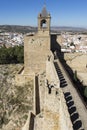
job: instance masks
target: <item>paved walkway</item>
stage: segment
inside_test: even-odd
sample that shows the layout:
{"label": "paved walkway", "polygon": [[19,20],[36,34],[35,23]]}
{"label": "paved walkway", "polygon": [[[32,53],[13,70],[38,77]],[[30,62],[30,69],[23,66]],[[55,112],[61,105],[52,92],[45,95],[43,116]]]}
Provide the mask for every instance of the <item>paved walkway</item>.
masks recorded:
{"label": "paved walkway", "polygon": [[[58,72],[58,76],[60,77],[61,83],[61,87],[64,93],[65,93],[65,97],[66,95],[68,96],[64,98],[68,99],[69,98],[68,94],[71,94],[72,101],[71,104],[72,107],[73,103],[75,107],[76,105],[76,109],[79,115],[79,119],[81,119],[83,125],[80,130],[83,130],[83,126],[85,130],[87,130],[87,110],[84,105],[81,99],[81,98],[77,92],[77,91],[74,87],[72,83],[69,78],[68,74],[67,73],[62,66],[59,60],[60,59],[56,60],[56,62],[58,65],[58,67],[56,68]],[[69,101],[68,104],[67,102],[68,107],[70,107],[70,103]],[[70,109],[72,108],[70,108],[68,108]]]}

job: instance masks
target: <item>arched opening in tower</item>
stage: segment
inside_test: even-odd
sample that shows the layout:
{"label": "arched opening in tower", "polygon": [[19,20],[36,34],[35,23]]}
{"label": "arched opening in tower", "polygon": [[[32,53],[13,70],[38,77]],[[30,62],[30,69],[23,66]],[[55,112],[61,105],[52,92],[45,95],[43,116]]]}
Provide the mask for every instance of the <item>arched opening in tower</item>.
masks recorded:
{"label": "arched opening in tower", "polygon": [[41,28],[47,28],[47,22],[44,18],[41,22]]}

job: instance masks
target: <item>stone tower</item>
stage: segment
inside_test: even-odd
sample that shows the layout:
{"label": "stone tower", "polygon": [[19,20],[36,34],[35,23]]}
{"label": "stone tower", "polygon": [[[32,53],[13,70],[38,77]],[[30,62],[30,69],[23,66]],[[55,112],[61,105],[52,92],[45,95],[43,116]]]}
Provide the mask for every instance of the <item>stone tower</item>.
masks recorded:
{"label": "stone tower", "polygon": [[47,36],[48,35],[49,37],[50,33],[50,23],[51,17],[49,13],[47,11],[45,5],[42,11],[43,12],[39,14],[38,17],[38,36],[39,34],[43,36]]}
{"label": "stone tower", "polygon": [[50,48],[51,48],[50,33],[50,23],[51,17],[49,13],[47,11],[45,6],[42,11],[38,16],[38,31],[37,33],[33,35],[29,35],[25,36],[24,41],[24,66],[25,64],[24,69],[25,67],[24,72],[25,74],[29,74],[33,72],[36,73],[40,72],[41,71],[45,71],[46,69],[46,61],[48,57],[51,57],[51,53]]}

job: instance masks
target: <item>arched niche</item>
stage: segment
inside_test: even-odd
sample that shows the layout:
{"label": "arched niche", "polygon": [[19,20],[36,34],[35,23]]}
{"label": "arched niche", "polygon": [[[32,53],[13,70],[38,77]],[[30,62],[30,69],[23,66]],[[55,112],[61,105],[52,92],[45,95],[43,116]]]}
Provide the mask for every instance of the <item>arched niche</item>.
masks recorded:
{"label": "arched niche", "polygon": [[47,23],[46,19],[43,19],[41,22],[41,28],[47,28]]}

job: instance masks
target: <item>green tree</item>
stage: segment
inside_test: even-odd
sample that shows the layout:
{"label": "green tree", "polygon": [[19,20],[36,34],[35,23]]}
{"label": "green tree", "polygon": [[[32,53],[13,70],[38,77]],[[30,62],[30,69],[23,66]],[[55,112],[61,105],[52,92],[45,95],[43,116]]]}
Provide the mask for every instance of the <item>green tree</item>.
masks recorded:
{"label": "green tree", "polygon": [[16,46],[15,49],[15,53],[14,54],[17,58],[17,62],[19,63],[23,63],[24,61],[24,47],[22,46],[18,46],[20,47]]}
{"label": "green tree", "polygon": [[24,61],[24,47],[22,46],[16,46],[14,47],[6,48],[4,47],[0,48],[0,64],[4,64],[17,63],[23,63]]}

